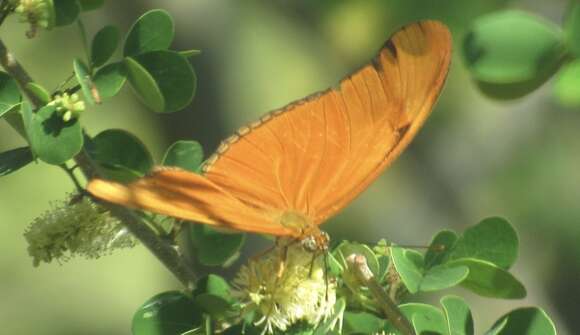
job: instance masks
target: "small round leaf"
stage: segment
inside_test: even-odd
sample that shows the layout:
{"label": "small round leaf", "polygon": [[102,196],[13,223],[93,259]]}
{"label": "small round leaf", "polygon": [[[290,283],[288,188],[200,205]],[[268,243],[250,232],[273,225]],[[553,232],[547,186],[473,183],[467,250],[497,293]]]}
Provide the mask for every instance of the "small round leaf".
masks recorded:
{"label": "small round leaf", "polygon": [[180,292],[176,291],[170,291],[156,295],[145,302],[136,312],[133,317],[132,324],[132,335],[175,335],[183,333],[201,325],[203,321],[202,313],[191,298]]}
{"label": "small round leaf", "polygon": [[561,104],[568,107],[575,107],[580,106],[580,59],[577,59],[565,65],[558,74],[554,87],[556,96]]}
{"label": "small round leaf", "polygon": [[127,56],[124,61],[127,72],[127,77],[132,86],[145,105],[146,105],[154,111],[157,112],[164,112],[165,108],[165,100],[160,88],[155,79],[147,70],[147,69],[135,60]]}
{"label": "small round leaf", "polygon": [[[380,276],[380,266],[378,261],[377,256],[368,246],[363,244],[354,242],[344,241],[335,249],[341,253],[345,260],[351,255],[355,254],[364,256],[366,258],[369,268],[375,276]],[[343,264],[345,268],[347,268],[346,264]]]}
{"label": "small round leaf", "polygon": [[90,75],[88,68],[81,59],[75,58],[73,61],[73,67],[77,81],[81,87],[85,101],[92,105],[100,101],[100,97],[96,96],[93,92],[95,87]]}
{"label": "small round leaf", "polygon": [[543,19],[520,11],[509,10],[486,15],[476,20],[466,37],[463,44],[463,53],[466,64],[471,74],[483,92],[495,98],[504,99],[517,98],[530,92],[538,87],[557,71],[565,55],[565,48],[559,27]]}
{"label": "small round leaf", "polygon": [[510,273],[492,263],[477,259],[467,258],[463,258],[446,263],[450,266],[458,266],[462,265],[469,268],[469,274],[467,278],[461,282],[462,286],[481,296],[488,297],[508,299],[518,299],[526,297],[526,290],[522,283],[518,280]]}
{"label": "small round leaf", "polygon": [[224,233],[218,232],[206,225],[197,224],[190,227],[191,231],[191,236],[192,242],[196,251],[196,256],[201,264],[208,266],[220,266],[226,264],[230,264],[233,260],[239,256],[239,252],[245,241],[245,234],[233,233]]}
{"label": "small round leaf", "polygon": [[450,260],[464,258],[474,258],[490,262],[504,269],[509,269],[513,264],[517,258],[518,248],[519,245],[517,233],[510,223],[504,219],[499,217],[491,217],[483,220],[476,225],[465,230],[462,236],[458,239],[448,257]]}
{"label": "small round leaf", "polygon": [[174,112],[185,108],[192,100],[196,89],[197,81],[194,71],[188,60],[177,52],[166,50],[154,51],[139,55],[134,58],[154,79],[162,94],[165,102],[163,112]]}
{"label": "small round leaf", "polygon": [[101,99],[111,98],[117,94],[121,89],[125,83],[127,78],[127,75],[125,67],[122,63],[111,63],[99,69],[94,76],[93,82],[98,92]]}
{"label": "small round leaf", "polygon": [[[446,325],[444,316],[440,309],[430,305],[418,303],[407,303],[399,306],[400,312],[409,320],[411,320],[417,334],[445,334]],[[389,331],[394,332],[395,330],[390,327],[390,325],[385,329],[388,333]]]}
{"label": "small round leaf", "polygon": [[174,27],[173,20],[168,12],[158,9],[149,11],[140,17],[130,29],[125,41],[124,52],[124,56],[135,56],[149,51],[164,50],[168,48],[173,40],[174,34]]}
{"label": "small round leaf", "polygon": [[82,10],[84,11],[88,11],[98,9],[104,5],[104,0],[78,0]]}
{"label": "small round leaf", "polygon": [[572,1],[570,6],[571,6],[567,13],[564,25],[568,47],[577,57],[580,57],[580,4],[576,1]]}
{"label": "small round leaf", "polygon": [[397,246],[393,246],[391,249],[391,259],[393,263],[398,274],[400,275],[401,279],[411,294],[417,293],[423,277],[423,269],[417,263],[415,259],[408,257],[407,250],[401,247]]}
{"label": "small round leaf", "polygon": [[135,136],[123,130],[115,129],[109,129],[100,133],[91,140],[87,145],[87,151],[91,157],[97,164],[99,171],[104,177],[122,182],[129,182],[148,173],[153,166],[153,159],[142,142]]}
{"label": "small round leaf", "polygon": [[221,316],[232,308],[232,300],[230,292],[230,288],[226,281],[221,277],[216,275],[211,274],[198,280],[196,288],[194,292],[194,301],[209,314],[213,316]]}
{"label": "small round leaf", "polygon": [[465,266],[455,266],[439,265],[429,269],[424,275],[419,285],[419,290],[425,292],[440,290],[452,287],[457,285],[467,278],[470,270]]}
{"label": "small round leaf", "polygon": [[62,26],[69,25],[75,22],[81,11],[80,3],[76,0],[53,0],[55,15],[55,26]]}
{"label": "small round leaf", "polygon": [[425,255],[425,267],[428,268],[441,264],[448,256],[458,238],[457,234],[450,230],[443,230],[436,234],[431,243]]}
{"label": "small round leaf", "polygon": [[447,320],[447,328],[448,334],[457,335],[474,335],[474,324],[472,315],[468,305],[466,303],[462,298],[455,296],[445,296],[440,301],[442,306]]}
{"label": "small round leaf", "polygon": [[166,152],[162,161],[164,166],[174,166],[193,172],[199,173],[204,154],[202,146],[197,141],[177,141],[170,146]]}
{"label": "small round leaf", "polygon": [[120,39],[120,35],[119,30],[116,26],[109,25],[104,27],[97,33],[93,39],[91,49],[91,61],[94,67],[99,67],[103,65],[111,58],[115,51],[118,45]]}
{"label": "small round leaf", "polygon": [[17,84],[15,80],[5,72],[0,71],[0,118],[6,113],[11,110],[14,106],[20,102],[21,98],[20,92]]}
{"label": "small round leaf", "polygon": [[29,147],[23,147],[19,148],[0,153],[0,176],[4,176],[16,171],[21,168],[33,161],[33,156],[31,151]]}
{"label": "small round leaf", "polygon": [[33,82],[28,82],[30,83],[26,84],[26,89],[32,94],[43,104],[48,104],[52,99],[49,92],[45,88],[38,84]]}
{"label": "small round leaf", "polygon": [[503,335],[511,335],[515,334],[522,335],[556,335],[557,333],[554,323],[546,313],[542,309],[535,307],[526,307],[510,311],[510,312],[500,318],[486,334]]}
{"label": "small round leaf", "polygon": [[41,108],[35,114],[32,110],[29,103],[23,102],[21,110],[24,124],[30,145],[34,154],[47,163],[56,165],[64,163],[75,155],[81,150],[83,143],[83,138],[80,124],[77,119],[65,122],[57,114],[54,106],[45,106]]}

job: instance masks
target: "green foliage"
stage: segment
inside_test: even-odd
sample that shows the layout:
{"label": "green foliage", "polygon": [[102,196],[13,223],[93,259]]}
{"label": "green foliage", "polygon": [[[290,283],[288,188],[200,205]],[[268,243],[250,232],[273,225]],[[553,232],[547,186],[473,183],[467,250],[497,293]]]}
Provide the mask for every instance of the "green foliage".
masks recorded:
{"label": "green foliage", "polygon": [[99,69],[94,76],[93,82],[98,92],[101,99],[111,98],[118,94],[121,89],[125,83],[127,78],[127,72],[125,66],[121,63],[111,63]]}
{"label": "green foliage", "polygon": [[65,122],[56,114],[56,107],[47,105],[41,108],[38,112],[34,113],[29,103],[23,102],[21,110],[24,124],[29,143],[33,153],[39,158],[47,163],[56,165],[64,163],[75,155],[81,150],[83,143],[83,139],[81,127],[77,119]]}
{"label": "green foliage", "polygon": [[7,73],[0,71],[0,118],[6,113],[12,110],[14,106],[20,103],[21,97],[19,89],[16,82]]}
{"label": "green foliage", "polygon": [[576,57],[580,57],[580,4],[576,1],[572,1],[569,9],[566,16],[564,26],[567,44],[570,51],[574,53]]}
{"label": "green foliage", "polygon": [[157,82],[153,76],[138,62],[131,57],[127,57],[124,61],[125,66],[127,70],[127,76],[134,89],[143,102],[155,112],[163,112],[165,108],[165,100]]}
{"label": "green foliage", "polygon": [[77,0],[52,0],[54,5],[55,17],[55,26],[62,26],[69,25],[75,22],[79,16],[81,10],[81,6]]}
{"label": "green foliage", "polygon": [[44,104],[48,104],[51,100],[51,97],[49,92],[45,88],[38,84],[33,82],[31,82],[26,85],[26,88],[30,94],[34,95],[36,98]]}
{"label": "green foliage", "polygon": [[[191,239],[195,252],[196,257],[201,264],[208,266],[227,266],[238,258],[240,250],[244,243],[245,239],[245,234],[235,233],[221,233],[205,225],[195,225],[190,228],[191,232]],[[215,246],[221,246],[218,248]]]}
{"label": "green foliage", "polygon": [[577,59],[565,65],[564,65],[556,79],[554,90],[556,96],[562,105],[570,107],[575,107],[580,106],[580,59]]}
{"label": "green foliage", "polygon": [[461,237],[454,243],[447,257],[450,260],[465,258],[473,258],[490,262],[504,269],[509,269],[513,264],[517,258],[518,244],[519,244],[517,234],[515,230],[505,219],[497,217],[494,217],[483,220],[478,224],[465,230]]}
{"label": "green foliage", "polygon": [[136,56],[148,52],[168,49],[172,42],[174,37],[174,24],[170,14],[163,10],[151,10],[140,17],[134,24],[127,35],[125,42],[124,51],[124,56]]}
{"label": "green foliage", "polygon": [[92,105],[96,103],[94,96],[92,92],[94,85],[91,78],[88,66],[81,60],[77,58],[73,62],[73,67],[75,75],[83,93],[85,99],[88,103]]}
{"label": "green foliage", "polygon": [[96,33],[93,39],[91,47],[91,62],[93,67],[99,67],[103,65],[112,57],[118,46],[120,39],[120,34],[119,29],[115,26],[110,25],[104,27]]}
{"label": "green foliage", "polygon": [[517,334],[532,335],[545,335],[556,334],[556,329],[553,322],[542,309],[535,307],[528,307],[514,310],[501,317],[487,333],[486,331],[486,335],[513,335]]}
{"label": "green foliage", "polygon": [[198,280],[197,286],[193,293],[194,295],[194,300],[198,306],[211,316],[217,318],[225,316],[232,308],[233,301],[230,292],[230,288],[227,282],[223,278],[216,275],[211,274]]}
{"label": "green foliage", "polygon": [[188,171],[199,173],[200,171],[204,155],[202,146],[197,141],[177,141],[170,146],[167,150],[162,161],[163,166],[173,166],[181,168]]}
{"label": "green foliage", "polygon": [[466,303],[461,297],[453,296],[445,296],[440,301],[443,308],[447,325],[447,332],[452,335],[474,335],[474,325],[472,315],[468,305]]}
{"label": "green foliage", "polygon": [[22,147],[19,148],[0,153],[0,176],[4,176],[14,172],[32,162],[33,158],[32,153],[29,147]]}
{"label": "green foliage", "polygon": [[556,26],[540,18],[524,12],[512,10],[490,14],[477,19],[472,26],[464,41],[463,48],[465,63],[474,79],[483,92],[495,98],[510,99],[522,96],[534,90],[541,85],[558,70],[565,54],[565,47],[560,29]]}
{"label": "green foliage", "polygon": [[200,326],[203,320],[201,311],[192,298],[178,291],[168,291],[157,295],[149,299],[141,306],[137,310],[133,317],[132,324],[132,334],[139,335],[178,335]]}
{"label": "green foliage", "polygon": [[102,132],[89,141],[87,141],[87,152],[94,161],[101,175],[107,178],[123,182],[128,182],[144,175],[150,171],[153,166],[153,159],[144,144],[135,136],[124,130],[110,129]]}

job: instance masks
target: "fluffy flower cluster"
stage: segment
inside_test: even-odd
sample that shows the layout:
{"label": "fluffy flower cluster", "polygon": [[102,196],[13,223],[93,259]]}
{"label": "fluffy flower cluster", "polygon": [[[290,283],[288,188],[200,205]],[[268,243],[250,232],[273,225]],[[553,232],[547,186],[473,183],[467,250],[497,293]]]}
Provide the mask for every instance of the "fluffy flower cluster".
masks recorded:
{"label": "fluffy flower cluster", "polygon": [[119,221],[110,216],[102,207],[94,203],[87,197],[80,197],[71,194],[66,200],[53,203],[51,209],[35,219],[24,234],[29,245],[27,250],[33,259],[34,266],[38,266],[42,262],[50,263],[53,259],[62,262],[74,256],[83,256],[87,258],[97,258],[108,254],[115,249],[133,247],[136,243],[135,239],[123,228]]}
{"label": "fluffy flower cluster", "polygon": [[85,111],[85,105],[84,101],[80,100],[78,94],[74,94],[70,95],[68,93],[64,93],[61,95],[56,95],[49,105],[56,107],[56,111],[63,120],[65,122],[78,118],[81,112]]}
{"label": "fluffy flower cluster", "polygon": [[15,12],[20,15],[20,21],[29,23],[31,28],[27,33],[28,38],[34,37],[39,27],[46,29],[50,27],[51,11],[51,5],[49,0],[12,0],[13,4],[15,7]]}
{"label": "fluffy flower cluster", "polygon": [[[246,265],[242,267],[233,282],[235,290],[234,294],[238,296],[243,303],[243,307],[247,312],[256,311],[260,318],[255,325],[264,325],[264,332],[273,333],[274,328],[284,331],[290,326],[299,322],[305,322],[315,327],[333,313],[333,307],[336,301],[336,286],[334,282],[329,282],[325,273],[323,255],[314,256],[311,252],[304,250],[299,243],[290,243],[288,247],[279,246],[258,259],[252,260]],[[284,255],[284,248],[288,248],[286,255]]]}

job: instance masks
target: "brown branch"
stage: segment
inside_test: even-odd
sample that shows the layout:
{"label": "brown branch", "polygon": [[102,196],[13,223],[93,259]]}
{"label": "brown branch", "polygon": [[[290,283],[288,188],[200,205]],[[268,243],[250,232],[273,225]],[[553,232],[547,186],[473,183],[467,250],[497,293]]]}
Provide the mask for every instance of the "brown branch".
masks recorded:
{"label": "brown branch", "polygon": [[347,262],[361,283],[368,288],[373,295],[387,319],[391,322],[391,324],[405,335],[416,335],[412,325],[402,313],[389,296],[379,284],[368,266],[365,256],[353,254],[347,258]]}

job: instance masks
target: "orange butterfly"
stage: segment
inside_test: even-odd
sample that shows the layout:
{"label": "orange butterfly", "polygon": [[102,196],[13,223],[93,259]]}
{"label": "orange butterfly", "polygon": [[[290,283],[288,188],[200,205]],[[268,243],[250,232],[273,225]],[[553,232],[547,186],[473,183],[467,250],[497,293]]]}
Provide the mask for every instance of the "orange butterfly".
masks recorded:
{"label": "orange butterfly", "polygon": [[221,144],[216,153],[203,164],[203,175],[175,169],[160,169],[128,185],[94,178],[88,185],[88,191],[98,198],[132,208],[137,208],[196,222],[248,232],[260,233],[296,239],[311,251],[327,249],[328,236],[317,227],[342,209],[372,183],[383,170],[393,162],[411,141],[430,113],[446,79],[451,57],[451,37],[447,27],[436,21],[422,21],[405,26],[392,36],[373,60],[351,75],[341,80],[338,86],[309,96],[265,115],[258,121],[240,129]]}

